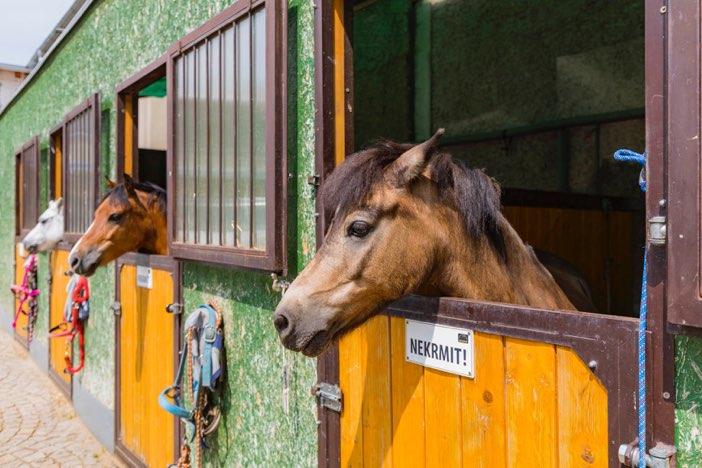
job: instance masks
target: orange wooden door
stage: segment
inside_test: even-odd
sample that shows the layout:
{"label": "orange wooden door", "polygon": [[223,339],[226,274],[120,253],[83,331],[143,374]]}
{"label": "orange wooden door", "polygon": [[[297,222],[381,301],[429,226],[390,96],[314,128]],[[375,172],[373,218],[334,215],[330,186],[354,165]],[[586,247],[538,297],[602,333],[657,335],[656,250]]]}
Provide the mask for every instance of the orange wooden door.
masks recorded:
{"label": "orange wooden door", "polygon": [[126,264],[120,268],[120,291],[121,313],[119,317],[119,426],[118,443],[134,457],[149,466],[160,467],[173,463],[175,457],[175,418],[158,406],[158,396],[163,389],[172,383],[174,372],[174,338],[175,316],[166,312],[166,307],[173,302],[174,280],[172,272],[152,268],[152,289],[137,287],[137,266]]}
{"label": "orange wooden door", "polygon": [[[24,273],[24,263],[27,257],[22,257],[20,254],[22,248],[21,244],[17,243],[15,249],[15,285],[21,285]],[[27,315],[23,314],[20,314],[17,321],[15,331],[15,336],[20,339],[20,341],[26,344],[27,334],[27,323],[28,325]],[[19,300],[15,299],[11,320],[14,320],[14,315],[16,312],[19,305]],[[25,312],[29,310],[29,305],[26,301],[22,308]]]}
{"label": "orange wooden door", "polygon": [[414,467],[418,466],[465,467],[608,467],[608,391],[573,350],[563,346],[479,332],[475,333],[475,378],[471,379],[416,365],[405,360],[405,318],[380,315],[341,339],[339,345],[339,373],[344,405],[340,420],[341,430],[341,466],[372,467]]}
{"label": "orange wooden door", "polygon": [[[66,288],[71,278],[65,274],[68,269],[68,259],[69,251],[65,250],[56,250],[51,253],[51,260],[50,264],[51,272],[49,324],[50,329],[64,321],[64,308],[67,297],[67,293]],[[69,385],[71,381],[71,375],[64,372],[66,366],[64,357],[67,350],[65,338],[52,338],[49,343],[49,350],[50,356],[49,363],[51,371],[62,381]],[[69,347],[67,352],[71,353],[72,351]]]}

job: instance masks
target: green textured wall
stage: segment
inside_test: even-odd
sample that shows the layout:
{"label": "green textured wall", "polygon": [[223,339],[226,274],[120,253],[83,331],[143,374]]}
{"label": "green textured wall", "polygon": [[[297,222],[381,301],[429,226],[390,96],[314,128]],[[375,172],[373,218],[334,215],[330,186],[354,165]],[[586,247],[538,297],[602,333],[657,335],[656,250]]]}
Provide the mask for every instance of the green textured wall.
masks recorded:
{"label": "green textured wall", "polygon": [[676,341],[676,369],[675,373],[676,395],[676,429],[675,434],[678,466],[686,468],[696,468],[702,466],[702,338],[678,337]]}
{"label": "green textured wall", "polygon": [[[316,435],[315,406],[308,390],[316,379],[314,361],[290,355],[279,344],[269,317],[280,296],[270,290],[270,276],[188,264],[184,273],[184,296],[187,306],[193,306],[208,298],[216,298],[224,308],[228,368],[226,393],[223,397],[224,417],[214,443],[217,449],[209,458],[215,465],[313,465],[316,459]],[[170,44],[229,5],[234,0],[101,0],[90,10],[17,101],[0,116],[0,180],[14,181],[13,151],[34,135],[39,133],[43,147],[48,146],[48,133],[69,110],[95,92],[101,92],[103,122],[101,134],[103,170],[115,177],[115,118],[114,89],[116,85],[162,54]],[[314,168],[313,0],[289,0],[289,148],[291,187],[289,234],[291,270],[299,269],[314,252],[314,198],[305,180]],[[86,367],[78,378],[81,385],[107,407],[114,408],[114,317],[110,307],[114,299],[114,268],[110,266],[99,271],[91,280],[91,318],[86,330]],[[0,204],[0,246],[0,284],[12,283],[14,207],[13,190]],[[44,293],[40,299],[40,315],[36,339],[46,340],[48,297]],[[9,318],[13,300],[4,287],[0,296],[0,310]],[[48,256],[40,255],[40,286],[46,288]],[[47,169],[44,165],[42,175],[42,210],[46,205]],[[285,412],[282,396],[286,389],[288,405]]]}

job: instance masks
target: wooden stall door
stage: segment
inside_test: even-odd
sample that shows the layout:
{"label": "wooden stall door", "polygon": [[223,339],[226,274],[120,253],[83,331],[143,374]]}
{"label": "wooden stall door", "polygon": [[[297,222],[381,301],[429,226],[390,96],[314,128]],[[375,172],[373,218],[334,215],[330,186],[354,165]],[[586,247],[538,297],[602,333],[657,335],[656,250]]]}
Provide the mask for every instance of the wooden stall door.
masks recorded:
{"label": "wooden stall door", "polygon": [[[22,248],[20,243],[17,243],[15,247],[15,284],[19,285],[22,283],[24,271],[24,263],[27,257],[22,257],[20,254]],[[28,321],[26,315],[20,314],[18,318],[15,330],[14,329],[15,336],[22,344],[27,345],[27,327]],[[19,302],[16,298],[14,302],[14,307],[12,311],[10,321],[14,320],[14,315],[19,305]],[[28,310],[29,304],[25,303],[23,307],[26,312]]]}
{"label": "wooden stall door", "polygon": [[137,287],[137,266],[124,263],[120,271],[120,291],[121,313],[119,317],[119,361],[118,365],[119,379],[119,421],[118,450],[128,450],[127,458],[134,458],[148,466],[161,467],[166,466],[175,460],[175,418],[158,406],[158,396],[163,389],[172,383],[174,372],[174,329],[176,322],[174,315],[166,312],[166,307],[174,301],[174,273],[152,268],[152,289]]}
{"label": "wooden stall door", "polygon": [[[416,467],[420,466],[505,468],[514,466],[535,467],[606,467],[614,462],[618,444],[633,441],[636,425],[631,403],[635,396],[635,380],[623,372],[627,365],[634,365],[636,319],[609,317],[594,327],[591,338],[582,340],[585,348],[598,348],[599,356],[589,355],[585,360],[563,338],[583,324],[579,314],[562,314],[552,329],[547,328],[549,314],[560,313],[530,309],[534,326],[526,327],[497,313],[492,318],[462,323],[462,316],[476,318],[482,310],[462,312],[454,307],[452,318],[435,315],[427,320],[475,330],[475,378],[471,379],[408,363],[405,358],[405,326],[407,317],[421,320],[422,313],[389,312],[400,316],[379,315],[339,341],[339,375],[344,407],[340,417],[340,466],[371,467]],[[600,338],[608,326],[632,341]],[[503,332],[499,326],[489,332],[480,331],[504,323]],[[635,370],[633,366],[628,372],[633,377]],[[598,369],[595,374],[587,364]],[[506,330],[522,330],[517,334]],[[625,405],[632,410],[620,410]]]}
{"label": "wooden stall door", "polygon": [[[66,288],[71,278],[65,274],[68,268],[68,261],[69,251],[65,250],[57,250],[51,253],[51,275],[50,298],[49,323],[50,328],[56,326],[64,320],[64,309],[67,297],[67,293]],[[59,384],[65,384],[64,390],[70,390],[71,375],[63,371],[65,368],[66,338],[49,339],[49,351],[50,355],[49,364],[53,379],[60,381]],[[73,352],[70,348],[68,352]]]}

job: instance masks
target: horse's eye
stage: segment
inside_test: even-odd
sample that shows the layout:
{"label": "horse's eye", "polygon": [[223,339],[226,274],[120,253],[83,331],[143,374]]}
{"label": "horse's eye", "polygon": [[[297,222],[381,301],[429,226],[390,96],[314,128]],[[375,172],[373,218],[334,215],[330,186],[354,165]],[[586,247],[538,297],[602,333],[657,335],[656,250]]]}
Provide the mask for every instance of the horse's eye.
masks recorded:
{"label": "horse's eye", "polygon": [[123,214],[121,213],[114,213],[109,216],[108,221],[114,223],[118,223],[121,221]]}
{"label": "horse's eye", "polygon": [[41,222],[40,223],[43,225],[45,225],[48,221],[48,219],[43,219],[39,221]]}
{"label": "horse's eye", "polygon": [[366,237],[373,227],[367,223],[363,221],[355,221],[348,227],[348,235],[360,238]]}

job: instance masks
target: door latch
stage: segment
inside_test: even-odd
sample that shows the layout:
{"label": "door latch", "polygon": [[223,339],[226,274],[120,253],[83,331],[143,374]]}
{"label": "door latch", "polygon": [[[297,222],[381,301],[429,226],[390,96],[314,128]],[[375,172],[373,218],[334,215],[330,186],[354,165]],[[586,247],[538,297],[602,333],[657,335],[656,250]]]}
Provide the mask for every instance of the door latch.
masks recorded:
{"label": "door latch", "polygon": [[649,219],[649,226],[648,239],[651,244],[656,245],[664,245],[666,242],[667,227],[666,226],[666,216],[655,216]]}
{"label": "door latch", "polygon": [[176,314],[181,314],[183,309],[183,304],[177,303],[172,303],[167,305],[165,309],[167,313]]}
{"label": "door latch", "polygon": [[326,382],[321,382],[312,387],[312,395],[316,398],[318,406],[331,410],[338,413],[342,413],[342,393],[340,387],[337,385],[330,384]]}

